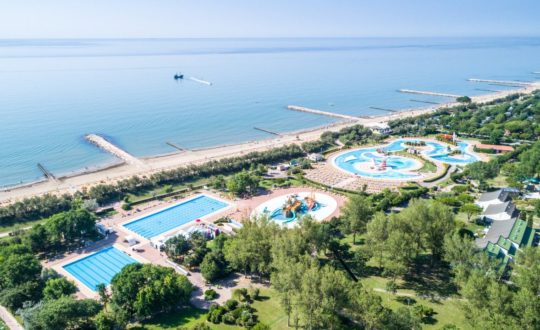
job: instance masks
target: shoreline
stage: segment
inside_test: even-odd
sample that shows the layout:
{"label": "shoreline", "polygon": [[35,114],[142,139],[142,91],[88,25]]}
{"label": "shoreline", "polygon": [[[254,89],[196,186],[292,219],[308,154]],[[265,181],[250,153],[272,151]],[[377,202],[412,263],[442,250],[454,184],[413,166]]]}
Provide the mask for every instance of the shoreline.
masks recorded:
{"label": "shoreline", "polygon": [[[85,187],[89,187],[99,184],[112,184],[120,180],[139,175],[149,175],[159,172],[193,164],[199,164],[214,160],[238,156],[251,152],[260,151],[265,151],[278,147],[290,144],[298,144],[319,139],[320,135],[327,131],[335,131],[358,124],[365,125],[388,122],[392,120],[417,116],[432,113],[440,109],[456,106],[461,103],[454,101],[421,108],[411,108],[393,113],[360,118],[354,121],[340,121],[317,127],[313,127],[291,132],[287,132],[278,137],[226,145],[205,147],[186,151],[141,158],[138,159],[145,164],[144,168],[130,164],[122,163],[72,174],[61,176],[59,182],[41,181],[27,183],[22,186],[0,187],[0,205],[11,203],[24,198],[46,194],[53,194],[72,193]],[[540,88],[540,82],[536,81],[526,86],[471,97],[472,102],[482,104],[517,93],[529,94]]]}

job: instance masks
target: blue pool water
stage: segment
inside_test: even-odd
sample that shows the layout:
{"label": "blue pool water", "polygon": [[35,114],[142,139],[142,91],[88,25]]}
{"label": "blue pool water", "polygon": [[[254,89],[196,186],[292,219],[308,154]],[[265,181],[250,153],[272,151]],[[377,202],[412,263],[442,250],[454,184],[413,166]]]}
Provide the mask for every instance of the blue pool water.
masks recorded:
{"label": "blue pool water", "polygon": [[96,291],[97,284],[102,284],[109,285],[113,277],[125,266],[129,264],[136,263],[137,261],[125,253],[113,247],[109,247],[86,257],[73,262],[63,267],[64,269],[90,289]]}
{"label": "blue pool water", "polygon": [[[540,78],[530,73],[539,70],[540,38],[397,38],[247,39],[15,40],[0,40],[0,142],[0,186],[29,182],[43,177],[36,164],[40,163],[56,175],[112,163],[115,158],[85,141],[83,137],[89,132],[103,135],[135,156],[149,156],[176,151],[166,141],[188,148],[197,148],[272,137],[252,127],[260,127],[277,133],[330,124],[334,118],[287,110],[285,106],[292,104],[357,116],[389,114],[370,107],[395,109],[416,108],[423,104],[411,100],[446,102],[448,98],[403,94],[395,91],[402,88],[470,95],[484,94],[480,89],[501,90],[507,87],[468,82],[466,78],[476,78],[529,81]],[[177,72],[211,81],[214,85],[208,86],[189,80],[175,81],[172,76]]]}
{"label": "blue pool water", "polygon": [[[445,163],[459,165],[465,165],[477,161],[478,159],[477,157],[465,151],[467,150],[468,144],[464,142],[458,142],[458,149],[463,153],[458,157],[449,155],[447,148],[443,146],[436,149],[432,151],[427,153],[428,156],[434,159]],[[430,144],[435,144],[433,143],[427,143]]]}
{"label": "blue pool water", "polygon": [[[339,167],[351,173],[372,178],[383,179],[411,179],[419,177],[420,174],[406,171],[413,168],[416,162],[410,158],[398,156],[390,156],[386,157],[377,152],[377,147],[374,148],[368,148],[353,150],[342,154],[335,158],[334,162]],[[441,143],[429,141],[425,144],[431,148],[423,153],[426,157],[442,162],[450,164],[465,165],[477,161],[477,157],[467,152],[468,143],[464,142],[458,142],[458,148],[463,154],[453,156],[449,155],[449,151],[447,146]],[[406,149],[405,141],[418,142],[414,139],[399,139],[379,148],[387,152],[394,152]],[[357,168],[357,164],[362,163],[371,162],[375,166],[379,166],[385,157],[387,161],[387,169],[374,172],[368,172]]]}
{"label": "blue pool water", "polygon": [[202,195],[197,197],[146,216],[128,223],[124,225],[124,227],[148,239],[157,236],[182,225],[220,210],[226,208],[229,204],[210,197],[205,195]]}
{"label": "blue pool water", "polygon": [[296,212],[292,212],[291,216],[287,217],[283,212],[282,208],[276,208],[274,211],[266,210],[263,211],[264,214],[269,214],[270,219],[283,224],[289,223],[295,221],[298,217],[320,209],[325,207],[325,206],[317,202],[311,210],[309,208],[304,199],[302,199],[302,204]]}

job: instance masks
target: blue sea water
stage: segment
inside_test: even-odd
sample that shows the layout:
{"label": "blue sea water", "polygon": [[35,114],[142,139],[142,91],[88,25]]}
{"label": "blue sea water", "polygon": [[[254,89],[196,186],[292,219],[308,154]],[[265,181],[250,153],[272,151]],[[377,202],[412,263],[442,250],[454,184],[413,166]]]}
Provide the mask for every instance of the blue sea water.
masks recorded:
{"label": "blue sea water", "polygon": [[[400,109],[422,106],[410,99],[437,101],[446,99],[397,93],[396,89],[405,88],[471,95],[486,93],[477,89],[501,90],[505,87],[467,82],[470,77],[532,81],[540,77],[531,73],[540,70],[540,38],[397,39],[155,39],[133,40],[0,40],[0,186],[33,181],[42,175],[35,164],[40,163],[57,175],[110,163],[116,159],[84,141],[85,133],[102,134],[135,156],[149,156],[176,151],[167,145],[167,140],[189,149],[272,137],[252,128],[256,126],[274,131],[283,132],[323,125],[333,122],[331,118],[286,110],[286,105],[293,104],[353,115],[379,115],[384,113],[369,107]],[[213,82],[210,86],[187,80],[176,82],[172,77],[176,72]]]}

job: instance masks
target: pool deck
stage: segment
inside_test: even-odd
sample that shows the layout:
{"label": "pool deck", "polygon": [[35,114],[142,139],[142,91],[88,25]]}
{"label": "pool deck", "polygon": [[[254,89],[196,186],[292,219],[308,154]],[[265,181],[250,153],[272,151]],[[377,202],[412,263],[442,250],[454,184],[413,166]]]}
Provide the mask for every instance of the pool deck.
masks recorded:
{"label": "pool deck", "polygon": [[305,187],[283,188],[278,188],[267,192],[266,194],[257,196],[247,199],[243,199],[235,201],[237,206],[235,211],[229,214],[230,217],[238,221],[251,217],[251,216],[256,208],[263,203],[275,198],[283,196],[305,192],[313,192],[328,195],[335,199],[337,203],[337,208],[324,220],[327,220],[340,215],[340,208],[346,203],[346,198],[339,194],[307,186]]}

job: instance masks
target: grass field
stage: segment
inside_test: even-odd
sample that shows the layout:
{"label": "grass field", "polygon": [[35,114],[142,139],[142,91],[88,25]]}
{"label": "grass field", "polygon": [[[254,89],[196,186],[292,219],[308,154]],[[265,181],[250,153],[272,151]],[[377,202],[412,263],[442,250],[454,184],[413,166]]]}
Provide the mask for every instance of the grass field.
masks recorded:
{"label": "grass field", "polygon": [[[423,329],[439,329],[448,324],[452,324],[461,329],[465,329],[469,327],[466,322],[464,315],[459,306],[460,302],[459,297],[450,297],[446,299],[435,301],[418,297],[413,290],[407,289],[398,289],[395,295],[387,292],[380,292],[385,289],[387,279],[380,277],[372,276],[362,280],[363,286],[373,289],[376,294],[380,295],[383,299],[383,304],[394,310],[406,306],[412,306],[420,304],[432,308],[435,312],[433,318],[426,323],[421,324]],[[410,299],[404,299],[410,297]]]}
{"label": "grass field", "polygon": [[[206,322],[206,311],[194,308],[184,310],[163,315],[147,323],[134,325],[129,329],[144,330],[152,330],[175,329],[182,327],[192,327],[197,324],[202,322]],[[252,306],[257,310],[257,314],[261,322],[270,326],[274,329],[287,329],[287,316],[281,308],[278,300],[275,295],[275,291],[271,289],[261,289],[259,300],[254,302]],[[243,329],[242,327],[222,324],[209,324],[212,329],[220,330]]]}

